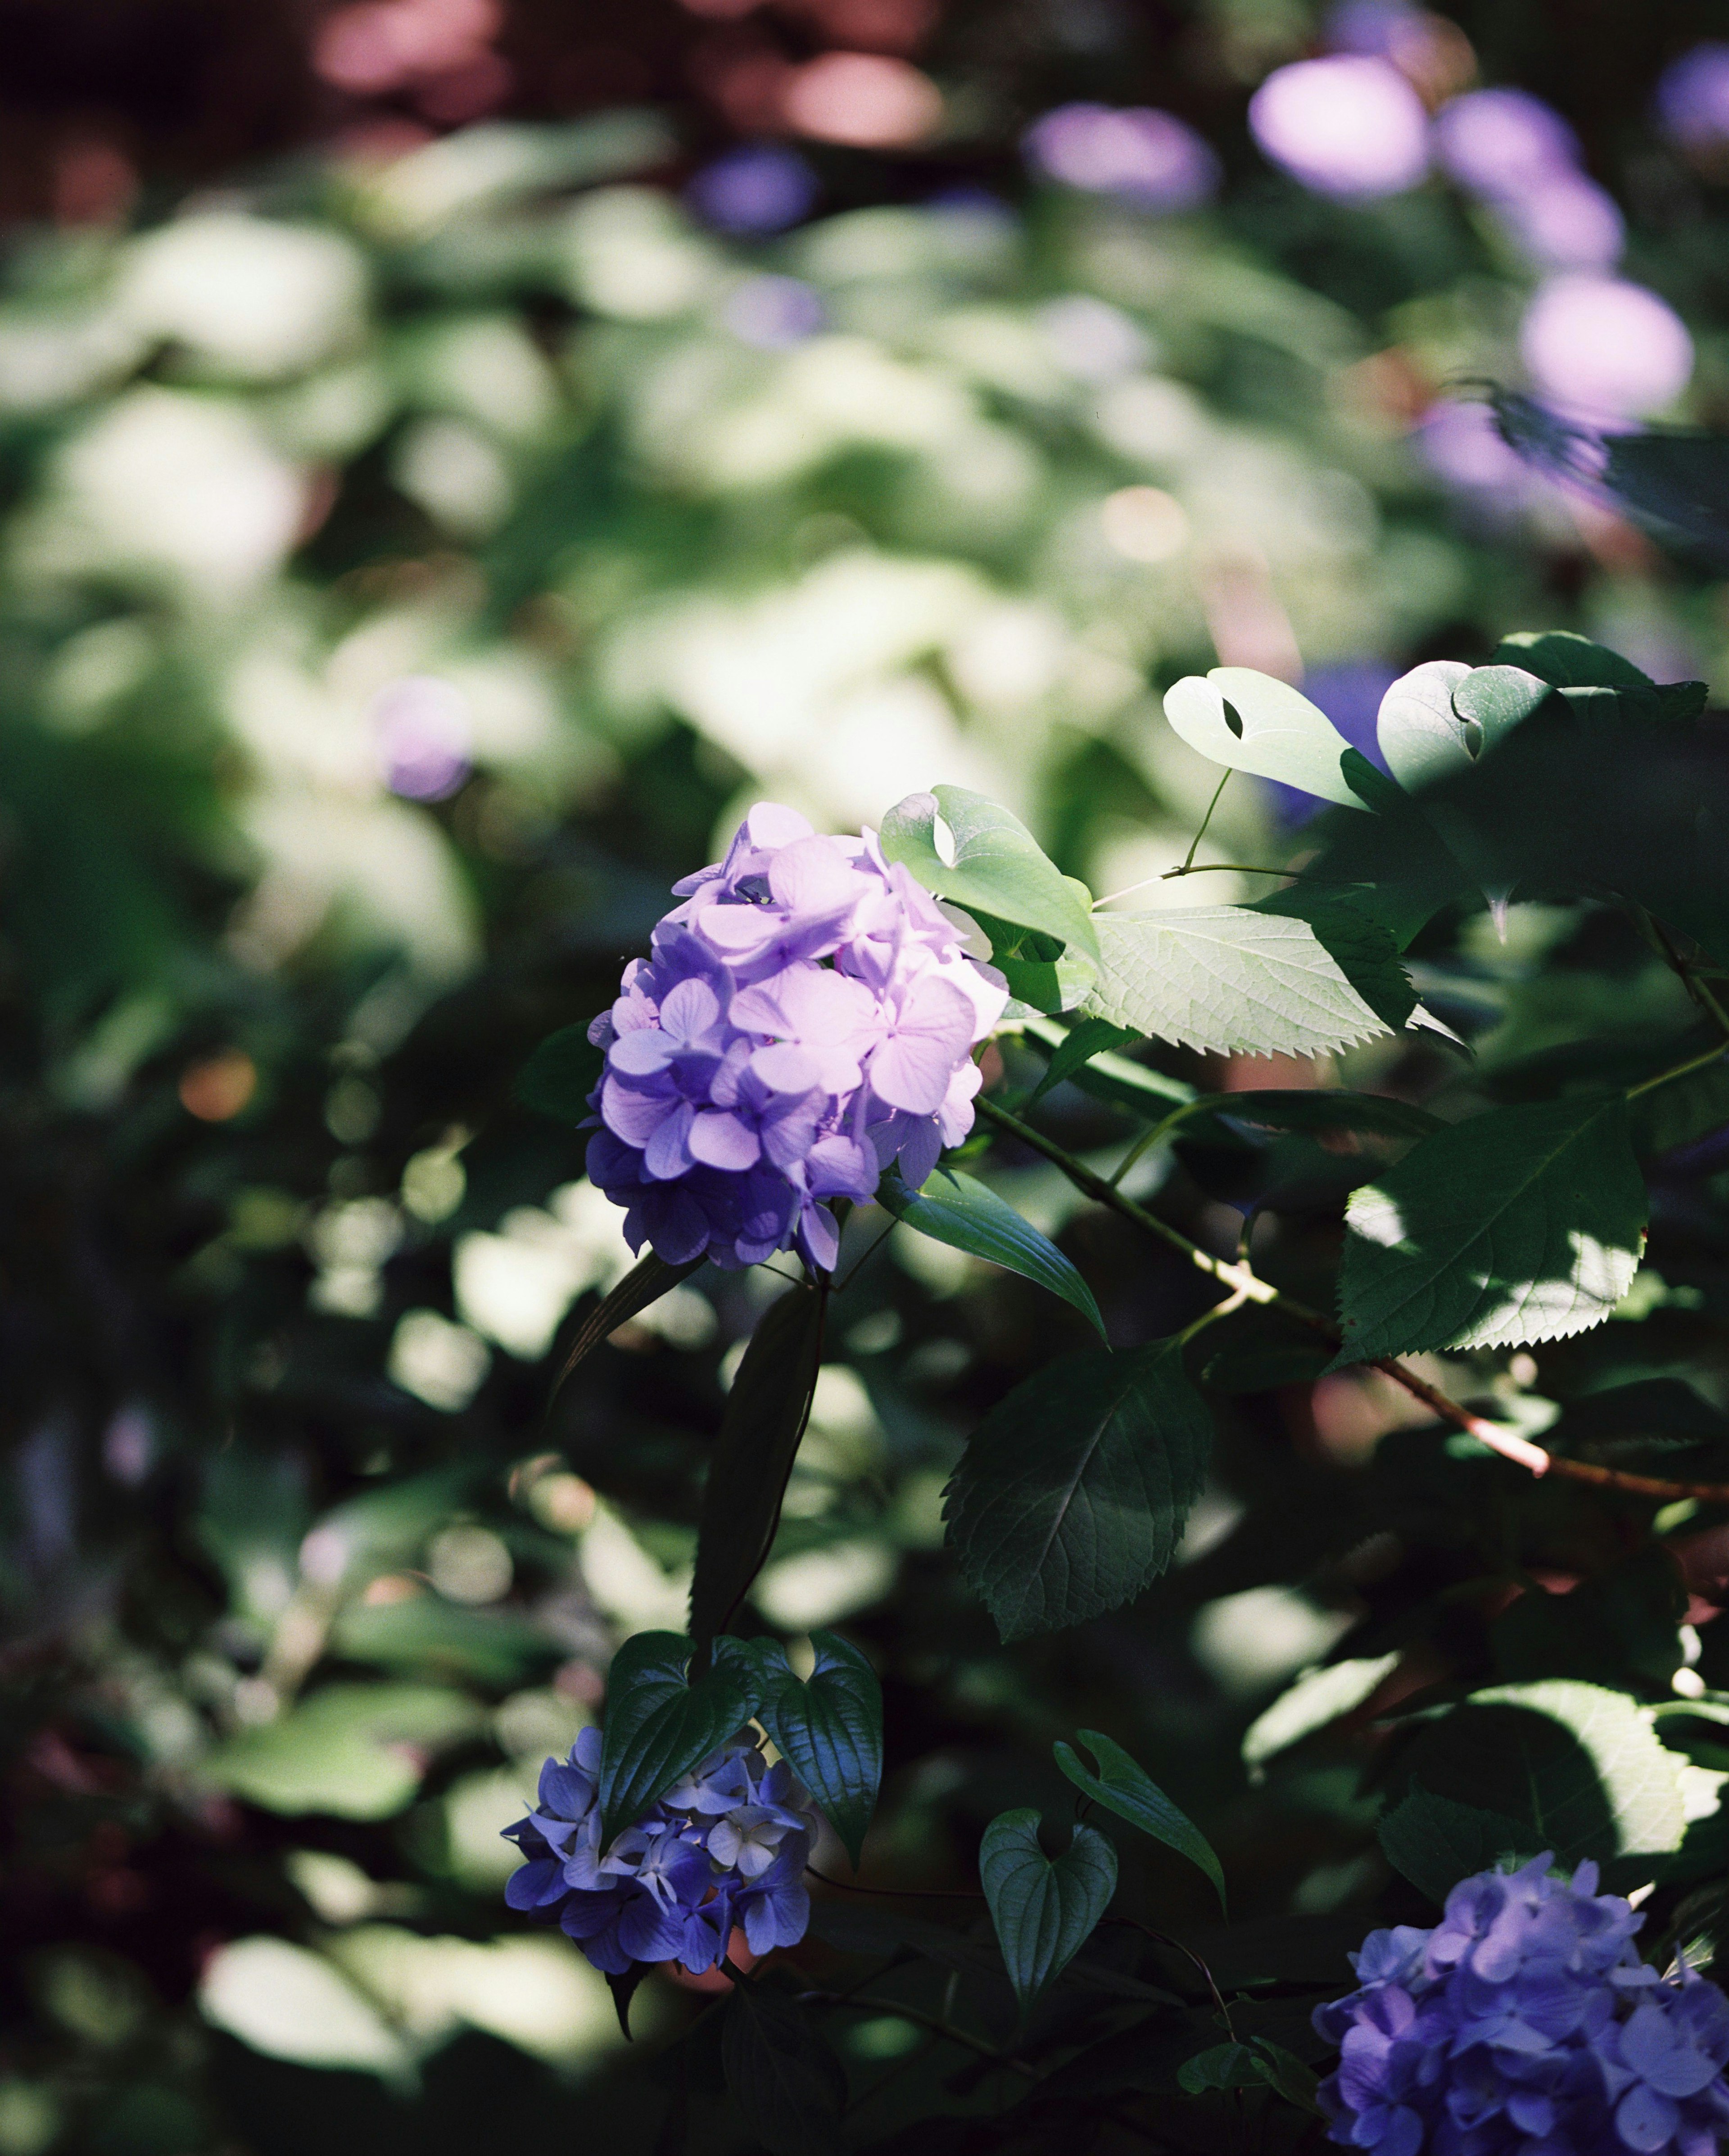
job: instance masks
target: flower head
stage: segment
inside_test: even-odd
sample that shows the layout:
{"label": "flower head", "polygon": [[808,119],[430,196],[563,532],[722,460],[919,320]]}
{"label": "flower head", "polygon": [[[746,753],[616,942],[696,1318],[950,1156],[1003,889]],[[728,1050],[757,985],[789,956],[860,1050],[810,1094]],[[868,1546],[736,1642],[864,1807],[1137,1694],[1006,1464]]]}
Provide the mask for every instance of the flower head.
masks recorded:
{"label": "flower head", "polygon": [[510,1907],[559,1923],[598,1969],[618,1975],[634,1964],[677,1960],[695,1972],[718,1963],[736,1926],[757,1954],[797,1943],[808,1925],[810,1905],[802,1879],[819,1822],[808,1795],[782,1762],[772,1767],[751,1738],[738,1737],[677,1780],[646,1815],[602,1845],[598,1787],[601,1734],[593,1728],[581,1732],[567,1761],[545,1763],[535,1810],[504,1832],[521,1847],[526,1861],[505,1885]]}
{"label": "flower head", "polygon": [[1583,1863],[1569,1882],[1552,1873],[1547,1854],[1515,1871],[1478,1873],[1452,1890],[1439,1925],[1372,1933],[1353,1959],[1359,1989],[1316,2010],[1316,2030],[1341,2047],[1341,2065],[1319,2090],[1335,2143],[1385,2156],[1415,2156],[1429,2148],[1461,2156],[1709,2156],[1729,2130],[1729,1999],[1683,1966],[1679,1979],[1666,1979],[1639,1958],[1632,1939],[1643,1920],[1621,1897],[1597,1893],[1597,1866]]}
{"label": "flower head", "polygon": [[937,904],[875,840],[820,836],[795,812],[766,803],[752,808],[723,860],[675,886],[680,901],[655,929],[650,957],[627,967],[618,999],[590,1028],[590,1039],[607,1050],[605,1073],[592,1101],[600,1121],[587,1152],[590,1179],[627,1209],[626,1235],[673,1264],[705,1255],[726,1268],[749,1265],[791,1245],[820,1269],[833,1265],[839,1242],[833,1200],[868,1199],[891,1162],[915,1188],[971,1127],[978,1076],[971,1051],[1000,1018],[1008,992],[999,973],[968,954],[976,925]]}

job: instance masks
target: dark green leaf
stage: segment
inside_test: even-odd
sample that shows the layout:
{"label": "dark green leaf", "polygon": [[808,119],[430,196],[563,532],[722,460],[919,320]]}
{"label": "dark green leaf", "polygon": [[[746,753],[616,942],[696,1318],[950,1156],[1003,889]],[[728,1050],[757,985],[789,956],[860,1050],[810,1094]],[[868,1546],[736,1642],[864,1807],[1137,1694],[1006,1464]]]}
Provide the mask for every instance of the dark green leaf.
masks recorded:
{"label": "dark green leaf", "polygon": [[1288,2102],[1314,2115],[1322,2115],[1317,2097],[1318,2078],[1313,2071],[1289,2051],[1262,2036],[1252,2039],[1256,2066],[1262,2079]]}
{"label": "dark green leaf", "polygon": [[1101,1732],[1083,1729],[1078,1734],[1098,1762],[1098,1772],[1089,1771],[1071,1746],[1059,1740],[1053,1750],[1059,1769],[1085,1794],[1195,1864],[1213,1884],[1224,1913],[1228,1916],[1225,1884],[1219,1861],[1206,1837],[1121,1746]]}
{"label": "dark green leaf", "polygon": [[[926,889],[957,902],[1056,937],[1095,960],[1098,947],[1086,901],[1041,850],[1029,832],[1009,812],[965,788],[944,785],[928,793],[910,795],[884,816],[879,838],[887,859],[902,863]],[[952,842],[952,858],[945,860],[936,827],[940,816]]]}
{"label": "dark green leaf", "polygon": [[1521,668],[1557,688],[1602,686],[1610,688],[1652,686],[1649,677],[1623,656],[1577,634],[1564,631],[1517,632],[1503,638],[1495,654],[1495,665]]}
{"label": "dark green leaf", "polygon": [[832,1632],[816,1630],[811,1635],[816,1657],[812,1676],[801,1682],[782,1661],[780,1672],[769,1679],[759,1717],[793,1772],[808,1789],[842,1841],[856,1871],[876,1799],[883,1761],[882,1698],[875,1671],[860,1650]]}
{"label": "dark green leaf", "polygon": [[1306,919],[1283,903],[1278,911],[1265,906],[1179,909],[1152,915],[1096,916],[1102,954],[1099,983],[1083,1004],[1089,1014],[1204,1052],[1316,1055],[1369,1039],[1403,1024],[1414,1002],[1388,931],[1346,906],[1310,900]]}
{"label": "dark green leaf", "polygon": [[716,1658],[714,1666],[691,1683],[685,1680],[693,1644],[682,1635],[649,1631],[634,1635],[621,1645],[610,1667],[598,1784],[604,1842],[642,1815],[681,1774],[705,1758],[751,1719],[758,1702],[740,1658]]}
{"label": "dark green leaf", "polygon": [[1181,1128],[1191,1132],[1203,1122],[1240,1122],[1270,1129],[1305,1132],[1343,1132],[1401,1137],[1420,1138],[1445,1127],[1439,1119],[1421,1107],[1388,1096],[1318,1089],[1311,1091],[1229,1092],[1207,1096],[1197,1113],[1185,1116]]}
{"label": "dark green leaf", "polygon": [[633,1963],[623,1974],[606,1973],[606,1980],[613,1999],[621,2032],[627,2041],[631,2040],[629,2020],[630,2005],[639,1987],[649,1973],[649,1964]]}
{"label": "dark green leaf", "polygon": [[1533,1850],[1552,1850],[1562,1865],[1665,1854],[1679,1845],[1685,1824],[1679,1776],[1681,1760],[1659,1742],[1647,1712],[1625,1694],[1588,1683],[1556,1680],[1483,1690],[1420,1732],[1400,1761],[1402,1771],[1429,1792],[1521,1824]]}
{"label": "dark green leaf", "polygon": [[723,1630],[770,1553],[779,1520],[782,1501],[808,1416],[821,1358],[826,1293],[801,1285],[777,1300],[759,1322],[736,1371],[710,1460],[699,1528],[690,1599],[691,1636],[702,1646]]}
{"label": "dark green leaf", "polygon": [[721,2051],[726,2082],[750,2130],[772,2156],[833,2156],[843,2144],[842,2115],[847,2092],[845,2071],[796,2000],[759,1981],[736,1984],[725,2011]]}
{"label": "dark green leaf", "polygon": [[1101,1019],[1084,1019],[1070,1029],[1057,1045],[1048,1066],[1025,1104],[1028,1107],[1049,1091],[1076,1074],[1095,1056],[1133,1042],[1137,1037],[1131,1029],[1115,1025]]}
{"label": "dark green leaf", "polygon": [[1576,1098],[1490,1111],[1424,1139],[1403,1161],[1352,1194],[1340,1286],[1343,1345],[1335,1367],[1430,1348],[1516,1344],[1573,1334],[1603,1320],[1629,1286],[1642,1250],[1647,1197],[1629,1143],[1625,1103],[1617,1096]]}
{"label": "dark green leaf", "polygon": [[1040,1814],[1025,1808],[1001,1814],[987,1826],[980,1847],[979,1876],[1011,1983],[1024,2014],[1060,1974],[1104,1915],[1116,1886],[1117,1864],[1114,1850],[1104,1835],[1083,1825],[1075,1826],[1070,1846],[1054,1861],[1045,1856],[1039,1841]]}
{"label": "dark green leaf", "polygon": [[1260,1343],[1219,1350],[1204,1365],[1202,1383],[1227,1394],[1250,1394],[1290,1385],[1311,1383],[1323,1373],[1331,1359],[1332,1349],[1316,1339],[1295,1339],[1285,1342]]}
{"label": "dark green leaf", "polygon": [[1184,2062],[1177,2074],[1179,2086],[1186,2093],[1195,2095],[1264,2085],[1265,2078],[1255,2052],[1246,2044],[1234,2041],[1215,2046]]}
{"label": "dark green leaf", "polygon": [[1296,788],[1349,808],[1362,806],[1341,774],[1341,757],[1349,746],[1323,711],[1290,685],[1250,668],[1226,666],[1181,679],[1164,694],[1164,714],[1180,738],[1209,760]]}
{"label": "dark green leaf", "polygon": [[1393,1866],[1437,1903],[1444,1903],[1455,1884],[1476,1872],[1509,1861],[1516,1864],[1530,1860],[1545,1845],[1535,1825],[1436,1794],[1417,1782],[1400,1803],[1383,1815],[1377,1829],[1382,1849]]}
{"label": "dark green leaf", "polygon": [[1204,1480],[1211,1448],[1211,1424],[1205,1406],[1183,1373],[1180,1348],[1164,1341],[1121,1356],[1091,1349],[1061,1358],[1011,1392],[974,1432],[946,1493],[946,1517],[964,1578],[990,1609],[1005,1641],[1077,1623],[1131,1600],[1167,1568]]}
{"label": "dark green leaf", "polygon": [[[1172,1109],[1197,1097],[1194,1086],[1128,1058],[1109,1051],[1096,1054],[1071,1075],[1077,1088],[1147,1122],[1162,1121]],[[1046,1019],[1034,1019],[1025,1022],[1023,1036],[1048,1053],[1053,1053],[1065,1036],[1064,1029]]]}
{"label": "dark green leaf", "polygon": [[581,1122],[590,1112],[587,1098],[600,1081],[605,1061],[605,1051],[589,1042],[586,1025],[572,1025],[558,1031],[539,1044],[517,1075],[514,1090],[517,1099],[527,1106],[556,1120],[573,1124]]}
{"label": "dark green leaf", "polygon": [[1465,745],[1472,760],[1496,748],[1506,735],[1541,708],[1553,691],[1548,682],[1516,665],[1499,664],[1472,670],[1454,688],[1452,701],[1455,710],[1465,725]]}
{"label": "dark green leaf", "polygon": [[706,1260],[700,1258],[670,1265],[650,1250],[582,1322],[557,1383],[561,1386],[588,1353],[614,1332],[700,1268]]}
{"label": "dark green leaf", "polygon": [[902,1222],[938,1241],[1023,1276],[1062,1298],[1086,1317],[1103,1337],[1106,1328],[1092,1292],[1070,1259],[987,1186],[960,1171],[937,1168],[917,1193],[909,1191],[895,1175],[885,1176],[877,1190],[877,1202]]}

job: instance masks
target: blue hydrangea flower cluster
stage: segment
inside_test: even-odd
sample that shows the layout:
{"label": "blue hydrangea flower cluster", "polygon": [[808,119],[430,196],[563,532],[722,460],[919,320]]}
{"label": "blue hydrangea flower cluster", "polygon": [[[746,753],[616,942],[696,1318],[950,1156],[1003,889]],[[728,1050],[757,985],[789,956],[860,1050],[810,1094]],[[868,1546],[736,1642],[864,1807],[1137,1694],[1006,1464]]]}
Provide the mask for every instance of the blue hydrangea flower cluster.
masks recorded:
{"label": "blue hydrangea flower cluster", "polygon": [[589,1040],[607,1050],[605,1073],[591,1101],[601,1119],[587,1152],[589,1178],[627,1210],[625,1231],[634,1250],[645,1241],[669,1264],[707,1256],[723,1267],[742,1268],[794,1245],[813,1267],[831,1268],[839,1250],[834,1199],[867,1200],[891,1161],[913,1188],[971,1128],[979,1074],[971,1053],[1001,1017],[1008,992],[976,923],[931,898],[868,832],[855,839],[819,835],[796,813],[767,803],[753,808],[722,861],[674,886],[682,901],[655,928],[650,958],[628,966],[618,999],[589,1027]]}
{"label": "blue hydrangea flower cluster", "polygon": [[505,1831],[526,1859],[505,1884],[509,1906],[559,1923],[598,1969],[620,1975],[634,1964],[677,1961],[693,1972],[706,1971],[721,1960],[736,1928],[757,1954],[798,1943],[809,1922],[809,1902],[803,1876],[820,1821],[808,1794],[782,1762],[772,1765],[749,1737],[736,1738],[673,1785],[644,1817],[603,1846],[597,1788],[602,1736],[593,1728],[582,1732],[565,1763],[548,1758],[541,1773],[536,1809]]}
{"label": "blue hydrangea flower cluster", "polygon": [[1315,2012],[1316,2030],[1342,2049],[1341,2066],[1318,2092],[1336,2143],[1394,2156],[1713,2156],[1729,2133],[1729,2003],[1716,1986],[1685,1969],[1670,1980],[1639,1959],[1631,1940],[1644,1920],[1621,1897],[1597,1893],[1597,1866],[1582,1863],[1570,1882],[1552,1875],[1547,1854],[1511,1873],[1488,1871],[1462,1881],[1449,1896],[1442,1923],[1430,1931],[1406,1926],[1372,1933],[1353,1960],[1361,1988]]}

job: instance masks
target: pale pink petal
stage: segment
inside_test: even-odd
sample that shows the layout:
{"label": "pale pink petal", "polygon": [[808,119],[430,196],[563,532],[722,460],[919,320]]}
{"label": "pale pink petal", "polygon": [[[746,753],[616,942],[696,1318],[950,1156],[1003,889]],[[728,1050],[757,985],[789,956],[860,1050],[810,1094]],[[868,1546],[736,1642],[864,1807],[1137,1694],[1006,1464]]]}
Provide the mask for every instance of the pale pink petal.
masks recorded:
{"label": "pale pink petal", "polygon": [[717,903],[705,907],[696,917],[696,929],[711,945],[730,956],[752,954],[769,944],[784,927],[777,911],[743,904]]}
{"label": "pale pink petal", "polygon": [[763,802],[754,805],[745,820],[745,828],[752,843],[760,847],[777,847],[795,843],[813,835],[813,825],[798,812],[777,803]]}
{"label": "pale pink petal", "polygon": [[885,1105],[919,1115],[932,1114],[943,1101],[953,1066],[953,1055],[945,1041],[913,1033],[897,1034],[875,1050],[870,1062],[870,1076],[873,1091]]}
{"label": "pale pink petal", "polygon": [[768,870],[769,889],[777,903],[794,915],[809,917],[841,912],[858,902],[867,887],[827,839],[814,836],[783,848],[771,860]]}

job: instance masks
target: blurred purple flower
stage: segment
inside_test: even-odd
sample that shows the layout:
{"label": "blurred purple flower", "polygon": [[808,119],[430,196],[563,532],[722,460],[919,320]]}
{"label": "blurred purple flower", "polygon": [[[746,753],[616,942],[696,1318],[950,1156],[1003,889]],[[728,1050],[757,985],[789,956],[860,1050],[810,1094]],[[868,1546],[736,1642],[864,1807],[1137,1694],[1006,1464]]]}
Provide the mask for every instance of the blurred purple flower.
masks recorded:
{"label": "blurred purple flower", "polygon": [[1349,198],[1368,198],[1401,192],[1420,182],[1429,167],[1428,118],[1421,100],[1405,78],[1385,59],[1368,55],[1342,54],[1291,64],[1270,74],[1254,94],[1249,108],[1249,127],[1264,155],[1315,192]]}
{"label": "blurred purple flower", "polygon": [[1666,132],[1685,149],[1710,151],[1729,142],[1729,42],[1706,42],[1696,46],[1670,65],[1660,79],[1656,94],[1657,111]]}
{"label": "blurred purple flower", "polygon": [[1415,2156],[1428,2148],[1471,2156],[1712,2156],[1729,2129],[1729,1999],[1683,1965],[1678,1979],[1666,1979],[1639,1959],[1632,1938],[1643,1921],[1619,1896],[1597,1894],[1597,1866],[1583,1863],[1569,1883],[1551,1874],[1547,1854],[1514,1872],[1485,1871],[1460,1883],[1449,1896],[1442,1922],[1429,1932],[1407,1927],[1371,1934],[1353,1959],[1360,1989],[1315,2012],[1316,2030],[1341,2046],[1340,2066],[1317,2092],[1335,2143],[1387,2156]]}
{"label": "blurred purple flower", "polygon": [[655,929],[651,957],[627,967],[619,998],[588,1029],[608,1058],[593,1101],[600,1120],[587,1155],[590,1179],[627,1209],[625,1232],[634,1249],[646,1241],[670,1264],[707,1255],[725,1268],[744,1267],[795,1245],[810,1265],[827,1270],[839,1252],[834,1199],[868,1199],[891,1162],[914,1188],[971,1127],[979,1075],[971,1051],[1001,1015],[1008,992],[1000,975],[968,954],[984,942],[967,916],[943,910],[899,865],[886,862],[872,833],[854,840],[819,836],[794,812],[763,803],[753,808],[723,861],[675,886],[681,901]]}
{"label": "blurred purple flower", "polygon": [[797,151],[777,145],[745,145],[726,151],[696,173],[686,186],[685,198],[696,216],[717,230],[741,235],[777,233],[796,224],[810,213],[821,190],[813,167]]}
{"label": "blurred purple flower", "polygon": [[536,1809],[505,1831],[526,1859],[505,1885],[509,1907],[559,1923],[598,1969],[618,1975],[634,1964],[676,1960],[697,1973],[720,1961],[736,1924],[757,1954],[797,1943],[808,1922],[809,1903],[803,1877],[820,1822],[807,1794],[782,1762],[771,1766],[750,1737],[737,1737],[677,1781],[645,1815],[601,1847],[597,1780],[603,1743],[598,1729],[581,1732],[566,1763],[547,1759],[541,1771]]}
{"label": "blurred purple flower", "polygon": [[1509,233],[1532,263],[1542,269],[1608,271],[1620,259],[1626,232],[1619,208],[1605,190],[1580,173],[1557,173],[1500,201],[1496,207]]}
{"label": "blurred purple flower", "polygon": [[726,326],[742,342],[765,350],[782,349],[805,341],[824,327],[825,312],[821,297],[813,286],[792,277],[767,275],[746,280],[728,296],[721,313]]}
{"label": "blurred purple flower", "polygon": [[1521,354],[1540,393],[1578,416],[1609,418],[1645,415],[1669,403],[1685,387],[1693,369],[1692,338],[1677,315],[1655,294],[1642,286],[1610,277],[1579,273],[1556,277],[1539,290],[1527,311],[1521,331]]}
{"label": "blurred purple flower", "polygon": [[385,782],[392,792],[412,800],[443,800],[459,788],[470,772],[471,734],[467,700],[454,684],[432,675],[413,675],[390,683],[373,699],[372,721]]}
{"label": "blurred purple flower", "polygon": [[1193,208],[1210,198],[1218,186],[1220,171],[1216,156],[1203,138],[1173,114],[1151,108],[1117,108],[1080,101],[1056,108],[1032,125],[1023,139],[1024,151],[1029,163],[1043,175],[1078,189],[1115,196],[1147,209],[1169,212]]}
{"label": "blurred purple flower", "polygon": [[1496,88],[1470,92],[1450,100],[1437,116],[1434,127],[1436,157],[1444,172],[1459,184],[1493,199],[1511,198],[1576,170],[1579,155],[1578,140],[1558,112],[1538,98],[1518,89]]}
{"label": "blurred purple flower", "polygon": [[1485,403],[1445,401],[1435,403],[1420,421],[1413,436],[1420,454],[1439,477],[1465,493],[1501,499],[1510,507],[1521,506],[1531,495],[1534,484],[1532,473],[1501,434],[1490,407]]}

